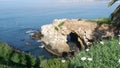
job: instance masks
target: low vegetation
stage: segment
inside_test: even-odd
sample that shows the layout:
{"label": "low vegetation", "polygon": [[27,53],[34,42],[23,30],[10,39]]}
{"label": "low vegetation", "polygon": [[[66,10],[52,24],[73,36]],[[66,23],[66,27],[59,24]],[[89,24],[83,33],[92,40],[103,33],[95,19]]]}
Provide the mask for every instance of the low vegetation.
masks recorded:
{"label": "low vegetation", "polygon": [[[120,35],[119,38],[112,38],[108,40],[104,40],[98,43],[94,43],[94,45],[88,49],[82,51],[78,54],[75,55],[75,57],[64,60],[64,58],[56,58],[46,59],[42,56],[40,56],[37,58],[36,58],[29,54],[27,54],[23,52],[19,51],[15,49],[14,49],[7,44],[0,42],[0,67],[3,68],[57,68],[55,67],[60,68],[90,68],[119,68],[120,66]],[[108,23],[110,22],[110,18],[98,18],[100,19],[93,20],[89,20],[87,21],[97,22],[102,24],[104,23]],[[65,23],[61,23],[61,24],[58,25],[61,26]]]}
{"label": "low vegetation", "polygon": [[55,28],[56,31],[58,31],[60,27],[64,25],[64,22],[62,22],[58,24]]}
{"label": "low vegetation", "polygon": [[48,59],[40,59],[41,57],[38,58],[41,60],[39,67],[42,68],[69,68],[70,67],[69,63],[70,65],[70,62],[65,60],[61,58],[57,58],[46,60]]}
{"label": "low vegetation", "polygon": [[38,58],[36,58],[29,54],[27,54],[25,53],[14,49],[9,46],[8,45],[1,42],[0,43],[0,67],[3,68],[57,68],[55,67],[60,68],[69,68],[69,62],[64,60],[64,62],[62,62],[62,58],[58,58],[48,59],[43,59],[45,58],[41,56]]}
{"label": "low vegetation", "polygon": [[120,37],[119,39],[115,38],[111,38],[110,40],[104,40],[98,43],[93,43],[95,44],[91,47],[87,49],[80,52],[80,53],[75,55],[75,57],[67,59],[68,60],[64,60],[63,58],[44,59],[44,57],[42,56],[38,57],[37,60],[31,55],[27,54],[23,52],[19,52],[19,51],[13,49],[6,44],[4,44],[0,42],[0,67],[5,68],[57,68],[55,67],[60,68],[75,68],[73,67],[80,68],[94,68],[92,67],[99,68],[119,68],[120,66]]}
{"label": "low vegetation", "polygon": [[111,19],[109,18],[97,18],[99,19],[91,20],[85,20],[91,22],[96,22],[100,24],[111,24],[110,21],[111,23]]}
{"label": "low vegetation", "polygon": [[60,26],[64,25],[64,22],[60,22],[62,23],[58,24],[58,27],[62,27]]}
{"label": "low vegetation", "polygon": [[5,68],[19,68],[23,67],[21,68],[28,67],[33,67],[35,64],[36,59],[32,56],[32,55],[24,53],[25,52],[21,52],[12,48],[6,44],[5,44],[1,42],[0,43],[0,67]]}
{"label": "low vegetation", "polygon": [[72,64],[77,67],[80,68],[94,68],[92,67],[97,68],[119,68],[120,66],[120,39],[117,39],[113,38],[109,40],[104,40],[99,43],[95,43],[90,49],[86,49],[85,51],[82,51],[78,54],[71,60],[71,64]]}

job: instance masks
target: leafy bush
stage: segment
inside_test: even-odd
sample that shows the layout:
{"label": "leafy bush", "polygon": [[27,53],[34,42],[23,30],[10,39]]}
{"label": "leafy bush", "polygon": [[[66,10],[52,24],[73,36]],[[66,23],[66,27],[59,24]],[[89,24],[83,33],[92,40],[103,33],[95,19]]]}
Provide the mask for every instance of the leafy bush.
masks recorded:
{"label": "leafy bush", "polygon": [[79,18],[78,21],[79,21],[83,20]]}
{"label": "leafy bush", "polygon": [[9,59],[10,55],[12,52],[13,51],[11,47],[10,49],[9,45],[8,47],[7,44],[2,44],[4,43],[0,42],[0,57],[6,60],[7,62]]}
{"label": "leafy bush", "polygon": [[58,27],[55,27],[55,30],[58,31],[59,30]]}
{"label": "leafy bush", "polygon": [[96,22],[102,24],[110,24],[111,20],[110,18],[98,18],[97,20],[96,18]]}
{"label": "leafy bush", "polygon": [[27,65],[26,54],[21,52],[20,54],[19,52],[19,59],[20,59],[19,63],[23,65]]}
{"label": "leafy bush", "polygon": [[40,62],[39,67],[42,68],[69,68],[69,61],[62,62],[60,61],[63,59],[59,58],[47,59],[49,60],[45,59],[42,59],[44,58],[40,56],[39,58]]}
{"label": "leafy bush", "polygon": [[21,52],[13,52],[13,53],[10,59],[12,62],[17,63],[22,65],[26,65],[27,62],[26,58],[26,54]]}
{"label": "leafy bush", "polygon": [[29,55],[26,55],[27,67],[31,68],[32,66],[33,68],[36,62],[36,59],[31,55],[27,54]]}
{"label": "leafy bush", "polygon": [[[5,44],[1,42],[0,43],[0,65],[3,64],[7,65],[4,67],[8,67],[6,66],[9,65],[7,66],[12,65],[12,67],[16,66],[14,67],[18,68],[20,67],[19,66],[23,68],[25,67],[29,67],[30,68],[34,66],[36,62],[36,60],[32,55],[24,53],[25,52],[21,52],[12,48],[6,44]],[[18,67],[16,67],[17,65]]]}
{"label": "leafy bush", "polygon": [[18,63],[20,62],[19,55],[18,53],[14,53],[11,58],[10,60],[13,62]]}

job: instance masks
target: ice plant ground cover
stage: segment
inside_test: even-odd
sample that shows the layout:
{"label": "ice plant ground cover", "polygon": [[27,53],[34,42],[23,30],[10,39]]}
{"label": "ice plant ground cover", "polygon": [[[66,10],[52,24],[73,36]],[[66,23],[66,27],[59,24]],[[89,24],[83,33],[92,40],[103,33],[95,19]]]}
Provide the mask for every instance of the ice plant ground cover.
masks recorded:
{"label": "ice plant ground cover", "polygon": [[[113,38],[109,40],[105,40],[101,41],[105,44],[104,45],[100,43],[94,43],[94,45],[88,50],[90,51],[82,51],[74,57],[71,61],[71,63],[77,67],[86,68],[94,68],[92,67],[97,68],[120,68],[120,46],[119,41],[120,43],[120,38],[118,39]],[[84,58],[83,57],[86,57],[86,60],[82,61],[84,60],[80,60]]]}

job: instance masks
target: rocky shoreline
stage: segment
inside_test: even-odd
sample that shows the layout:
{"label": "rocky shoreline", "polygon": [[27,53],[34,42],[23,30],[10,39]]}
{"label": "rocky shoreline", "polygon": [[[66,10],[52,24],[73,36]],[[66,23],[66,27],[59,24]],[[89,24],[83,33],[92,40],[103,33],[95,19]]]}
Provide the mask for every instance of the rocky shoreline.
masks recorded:
{"label": "rocky shoreline", "polygon": [[43,43],[46,50],[53,54],[59,56],[68,55],[70,55],[68,54],[73,55],[77,53],[81,51],[79,50],[85,49],[89,47],[94,43],[92,42],[98,41],[104,38],[107,38],[113,36],[119,32],[115,29],[117,29],[116,27],[109,24],[100,24],[96,22],[91,22],[86,20],[74,19],[69,20],[71,19],[55,19],[53,22],[53,23],[45,25],[42,26],[40,31],[35,33],[36,34],[29,36],[32,38],[39,40]]}

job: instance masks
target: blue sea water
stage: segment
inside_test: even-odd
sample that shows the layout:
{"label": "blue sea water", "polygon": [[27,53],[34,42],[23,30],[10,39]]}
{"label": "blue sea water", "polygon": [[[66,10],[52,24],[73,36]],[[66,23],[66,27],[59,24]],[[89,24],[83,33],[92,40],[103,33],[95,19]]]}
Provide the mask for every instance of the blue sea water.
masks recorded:
{"label": "blue sea water", "polygon": [[[28,34],[24,33],[27,31],[32,30],[39,30],[42,25],[53,23],[51,22],[55,19],[67,18],[70,19],[76,18],[89,19],[94,19],[104,17],[109,17],[110,13],[112,13],[114,9],[115,9],[118,4],[117,3],[111,7],[109,8],[107,7],[108,3],[108,1],[100,1],[88,2],[84,1],[84,2],[81,1],[77,2],[73,1],[55,0],[34,0],[36,1],[30,0],[0,0],[0,41],[2,41],[11,45],[11,46],[24,51],[29,52],[34,55],[36,56],[41,55],[46,55],[47,57],[48,53],[45,50],[38,47],[38,46],[42,45],[34,40],[30,39]],[[31,43],[31,45],[27,45],[24,43],[29,42]],[[21,41],[21,39],[24,39],[24,41]]]}

